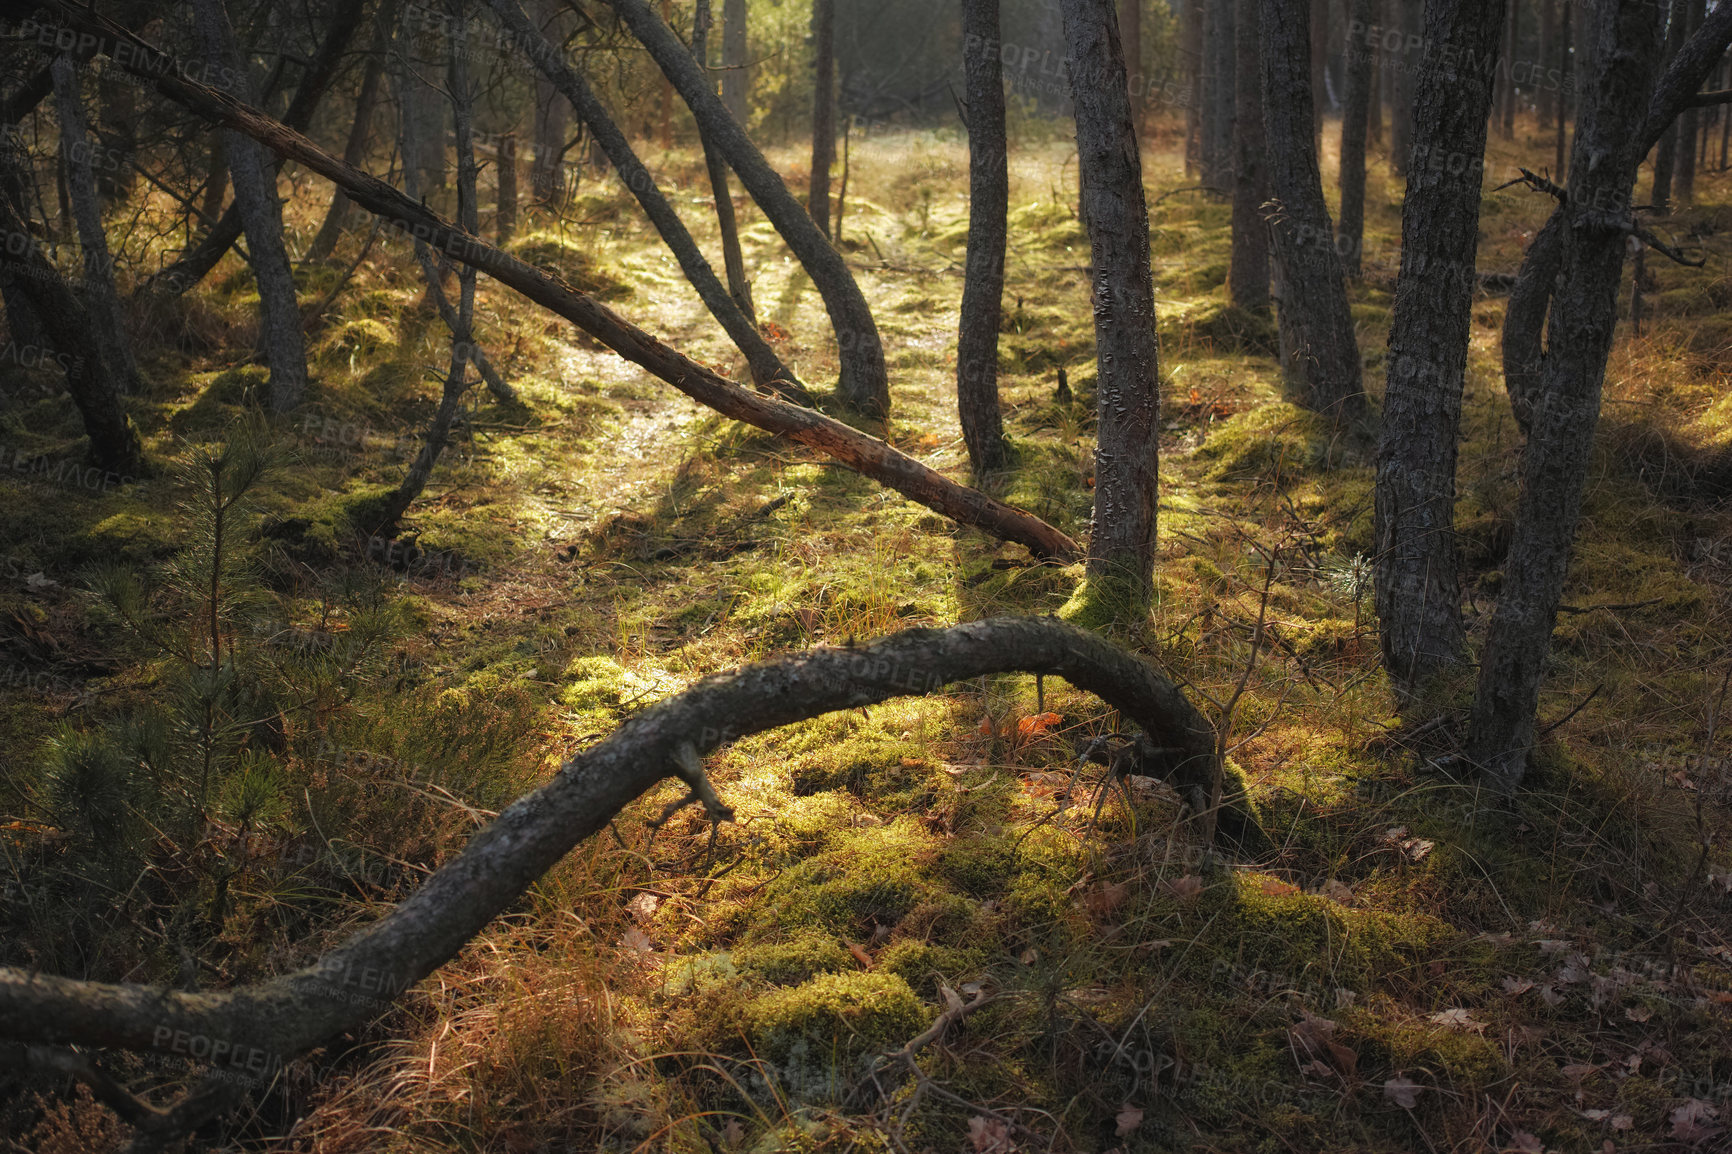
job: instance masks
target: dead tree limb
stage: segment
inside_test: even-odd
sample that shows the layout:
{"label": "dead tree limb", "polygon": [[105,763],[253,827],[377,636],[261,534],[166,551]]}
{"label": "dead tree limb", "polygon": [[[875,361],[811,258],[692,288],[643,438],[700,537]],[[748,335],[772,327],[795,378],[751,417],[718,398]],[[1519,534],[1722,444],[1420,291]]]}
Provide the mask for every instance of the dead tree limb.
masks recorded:
{"label": "dead tree limb", "polygon": [[[1056,619],[1005,617],[938,629],[915,629],[858,648],[815,648],[705,679],[630,718],[603,742],[569,759],[547,784],[516,801],[400,905],[305,968],[254,986],[206,993],[86,981],[0,966],[0,1037],[38,1046],[88,1046],[188,1056],[210,1064],[203,1084],[268,1080],[286,1062],[384,1012],[403,993],[440,967],[574,847],[606,827],[622,809],[668,776],[684,779],[719,819],[727,815],[693,762],[724,743],[837,710],[856,708],[996,673],[1019,671],[1061,677],[1112,706],[1143,731],[1140,740],[1160,749],[1168,778],[1220,776],[1216,732],[1176,686],[1152,665],[1095,634]],[[1248,830],[1256,828],[1247,801],[1236,792],[1227,798]]]}
{"label": "dead tree limb", "polygon": [[304,136],[215,89],[184,79],[175,60],[108,19],[65,0],[49,0],[46,7],[69,27],[130,45],[123,68],[150,79],[161,95],[215,121],[249,135],[285,159],[294,159],[345,189],[355,203],[385,219],[390,227],[481,271],[574,324],[606,346],[701,403],[729,417],[807,445],[959,523],[1026,546],[1036,556],[1068,561],[1081,555],[1075,541],[1041,519],[957,483],[886,443],[829,416],[751,392],[674,350],[551,273],[526,264],[462,230],[384,182],[324,152]]}

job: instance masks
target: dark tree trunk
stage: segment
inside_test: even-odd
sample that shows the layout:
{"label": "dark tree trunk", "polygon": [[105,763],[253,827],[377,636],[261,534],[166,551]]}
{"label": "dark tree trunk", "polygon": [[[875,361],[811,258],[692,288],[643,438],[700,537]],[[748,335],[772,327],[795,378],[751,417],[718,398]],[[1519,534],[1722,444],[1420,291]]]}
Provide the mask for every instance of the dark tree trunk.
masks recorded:
{"label": "dark tree trunk", "polygon": [[[304,400],[308,376],[302,323],[283,235],[282,214],[275,185],[277,166],[251,137],[231,129],[225,142],[238,213],[243,225],[260,299],[260,340],[270,372],[270,406],[279,414],[297,408]],[[222,61],[235,77],[244,78],[246,74],[221,0],[195,0],[199,37],[206,57]]]}
{"label": "dark tree trunk", "polygon": [[1272,198],[1282,206],[1273,224],[1275,262],[1279,268],[1280,291],[1277,316],[1282,332],[1288,384],[1296,399],[1342,427],[1358,426],[1369,414],[1362,382],[1362,368],[1332,226],[1322,191],[1314,137],[1310,77],[1309,18],[1307,0],[1263,0],[1261,11],[1263,97]]}
{"label": "dark tree trunk", "polygon": [[[337,14],[321,42],[317,53],[301,80],[281,122],[298,131],[305,131],[332,80],[338,73],[345,50],[364,12],[363,3],[338,5]],[[201,281],[244,233],[239,195],[208,233],[171,265],[143,282],[134,295],[159,292],[180,296]],[[234,158],[225,147],[213,146],[212,170],[213,180],[207,190],[207,208],[212,207],[212,196],[220,206],[222,180],[216,176],[219,166],[232,177]],[[266,182],[273,190],[277,165],[273,163]],[[205,215],[215,219],[216,213],[212,210]],[[239,82],[245,85],[245,73]]]}
{"label": "dark tree trunk", "polygon": [[[91,459],[101,468],[130,477],[142,470],[143,458],[141,442],[121,403],[119,385],[114,371],[89,339],[91,323],[82,305],[32,239],[24,252],[0,264],[0,276],[9,310],[9,323],[16,323],[10,308],[19,298],[28,302],[29,311],[57,352],[71,359],[67,369],[67,387],[82,420],[89,442]],[[0,229],[5,235],[30,238],[30,229],[9,195],[0,195]],[[0,177],[19,178],[21,161],[4,141],[0,139]]]}
{"label": "dark tree trunk", "polygon": [[1560,182],[1566,178],[1566,123],[1572,103],[1571,94],[1582,80],[1571,53],[1573,40],[1572,21],[1573,0],[1559,0],[1562,11],[1556,55],[1559,64],[1560,86],[1554,102],[1555,134],[1554,179]]}
{"label": "dark tree trunk", "polygon": [[226,156],[223,150],[223,137],[221,133],[212,133],[207,174],[200,211],[201,217],[208,221],[220,221],[223,205],[228,188],[228,169]]}
{"label": "dark tree trunk", "polygon": [[810,403],[810,397],[753,324],[739,309],[711,268],[676,212],[599,99],[532,24],[516,0],[490,0],[493,10],[536,66],[567,101],[632,192],[706,306],[746,358],[755,384],[780,393],[798,402]]}
{"label": "dark tree trunk", "polygon": [[1268,186],[1259,53],[1261,42],[1260,0],[1237,0],[1235,27],[1236,60],[1235,75],[1235,160],[1229,288],[1234,305],[1248,311],[1265,314],[1270,304],[1269,228],[1261,208],[1268,199]]}
{"label": "dark tree trunk", "polygon": [[1093,305],[1099,382],[1094,515],[1087,567],[1091,579],[1105,579],[1145,603],[1151,586],[1155,543],[1158,467],[1158,361],[1148,218],[1137,142],[1126,90],[1125,69],[1112,0],[1061,0],[1066,42],[1073,65],[1072,96],[1093,266]]}
{"label": "dark tree trunk", "polygon": [[1539,36],[1534,57],[1539,71],[1534,79],[1535,97],[1535,111],[1539,129],[1542,133],[1551,120],[1553,106],[1561,81],[1561,74],[1555,78],[1552,74],[1554,45],[1557,35],[1555,12],[1559,0],[1538,0],[1540,17]]}
{"label": "dark tree trunk", "polygon": [[1203,112],[1205,90],[1206,58],[1204,47],[1204,30],[1207,19],[1203,0],[1179,0],[1181,17],[1181,64],[1185,86],[1185,169],[1187,178],[1200,177],[1205,170]]}
{"label": "dark tree trunk", "polygon": [[805,269],[824,300],[835,331],[841,367],[838,395],[848,405],[867,414],[886,415],[891,407],[882,345],[871,310],[840,253],[833,247],[713,92],[689,50],[642,0],[607,0],[678,90],[694,114],[700,132],[722,154]]}
{"label": "dark tree trunk", "polygon": [[519,197],[517,175],[517,140],[515,132],[507,132],[500,138],[496,159],[496,174],[497,184],[495,221],[496,243],[502,247],[509,243],[516,230]]}
{"label": "dark tree trunk", "polygon": [[966,273],[961,306],[957,352],[957,388],[960,423],[976,476],[1004,467],[1006,460],[996,374],[1007,239],[1008,183],[1007,139],[1000,53],[1000,0],[962,0],[962,24],[970,164],[970,199]]}
{"label": "dark tree trunk", "polygon": [[1517,41],[1519,34],[1519,0],[1508,0],[1505,12],[1505,27],[1500,55],[1501,66],[1498,70],[1503,79],[1498,86],[1499,100],[1497,107],[1501,137],[1506,140],[1513,140],[1517,95],[1517,86],[1512,64],[1518,58]]}
{"label": "dark tree trunk", "polygon": [[1321,150],[1321,137],[1327,99],[1327,92],[1325,72],[1329,17],[1329,0],[1307,0],[1309,9],[1310,73],[1310,82],[1313,104],[1313,126],[1314,146]]}
{"label": "dark tree trunk", "polygon": [[1521,465],[1522,486],[1498,601],[1489,628],[1464,752],[1495,791],[1508,794],[1520,786],[1534,739],[1538,696],[1579,516],[1598,416],[1604,372],[1617,320],[1617,297],[1625,251],[1628,210],[1602,207],[1628,205],[1646,147],[1640,136],[1662,46],[1659,12],[1645,0],[1605,2],[1592,16],[1598,72],[1582,99],[1574,153],[1585,162],[1572,164],[1567,199],[1562,205],[1561,258],[1541,387]]}
{"label": "dark tree trunk", "polygon": [[[390,34],[396,7],[394,0],[387,0],[381,6],[377,16],[372,46],[368,54],[359,93],[354,108],[354,117],[343,154],[344,162],[357,167],[363,166],[370,143],[372,125],[380,95],[386,54],[389,50]],[[334,192],[329,209],[306,255],[308,262],[323,262],[332,255],[346,219],[349,205],[346,195],[339,189]]]}
{"label": "dark tree trunk", "polygon": [[1206,0],[1202,48],[1204,53],[1201,173],[1203,183],[1223,193],[1231,186],[1234,170],[1233,125],[1236,94],[1234,81],[1236,46],[1233,34],[1234,0]]}
{"label": "dark tree trunk", "polygon": [[1393,69],[1391,110],[1390,155],[1393,170],[1397,176],[1406,177],[1412,149],[1412,126],[1414,107],[1414,83],[1418,49],[1411,49],[1407,46],[1411,38],[1419,35],[1419,0],[1387,0],[1386,12],[1394,29],[1402,33],[1403,45],[1396,49],[1390,62]]}
{"label": "dark tree trunk", "polygon": [[1148,91],[1147,80],[1143,72],[1142,35],[1142,12],[1143,0],[1119,0],[1118,15],[1120,35],[1126,63],[1128,90],[1134,123],[1140,140],[1144,128]]}
{"label": "dark tree trunk", "polygon": [[[1362,44],[1350,43],[1346,54],[1346,69],[1339,166],[1340,204],[1339,250],[1345,275],[1356,278],[1361,276],[1366,175],[1367,125],[1371,101],[1372,59]],[[1350,0],[1350,26],[1369,28],[1375,23],[1375,0]]]}
{"label": "dark tree trunk", "polygon": [[[1375,488],[1376,592],[1384,665],[1403,696],[1414,694],[1439,670],[1461,660],[1465,647],[1453,519],[1461,406],[1470,337],[1483,164],[1496,72],[1491,66],[1504,28],[1505,0],[1429,0],[1424,34],[1435,49],[1418,79],[1414,118],[1415,143],[1403,210],[1403,247],[1386,362],[1387,374]],[[1437,63],[1442,60],[1475,62],[1471,68]]]}
{"label": "dark tree trunk", "polygon": [[813,125],[808,210],[822,233],[828,238],[830,234],[830,196],[831,170],[835,157],[835,107],[834,0],[813,0],[812,25],[815,47]]}
{"label": "dark tree trunk", "polygon": [[749,120],[749,78],[747,73],[748,31],[747,25],[748,13],[747,0],[723,0],[722,68],[721,101],[735,121],[744,130]]}
{"label": "dark tree trunk", "polygon": [[75,67],[69,56],[61,55],[52,66],[62,154],[68,158],[67,172],[69,192],[80,241],[85,310],[90,324],[88,339],[99,351],[121,392],[132,395],[140,391],[140,381],[114,280],[114,270],[101,213],[91,141],[87,134],[81,95]]}
{"label": "dark tree trunk", "polygon": [[[535,101],[532,127],[531,166],[531,196],[536,203],[548,207],[559,207],[567,193],[564,161],[570,117],[569,105],[545,74],[538,70],[535,79]],[[559,5],[552,0],[534,0],[532,8],[538,28],[544,37],[557,43],[561,38],[557,28],[549,33],[549,26],[557,24]]]}
{"label": "dark tree trunk", "polygon": [[[745,271],[727,163],[707,137],[700,134],[708,176],[715,205],[729,292],[743,315],[756,326],[755,309]],[[708,35],[711,24],[711,0],[697,0],[692,47],[693,55],[704,75],[706,85],[713,89],[708,80]],[[840,230],[840,218],[838,224],[838,242]]]}
{"label": "dark tree trunk", "polygon": [[[1674,198],[1679,206],[1688,207],[1693,203],[1695,178],[1697,170],[1701,115],[1695,105],[1685,109],[1678,119],[1674,185]],[[1701,25],[1705,14],[1704,0],[1686,0],[1686,14],[1688,18],[1688,31],[1692,32]]]}
{"label": "dark tree trunk", "polygon": [[[1678,170],[1680,125],[1676,122],[1668,126],[1656,149],[1650,201],[1656,212],[1663,214],[1670,212],[1675,174]],[[1688,33],[1690,0],[1672,0],[1667,27],[1664,54],[1668,62],[1682,47]]]}
{"label": "dark tree trunk", "polygon": [[93,134],[114,159],[113,166],[105,164],[97,174],[100,194],[106,199],[123,200],[130,197],[136,185],[136,162],[138,121],[134,86],[106,80],[98,85],[101,115]]}

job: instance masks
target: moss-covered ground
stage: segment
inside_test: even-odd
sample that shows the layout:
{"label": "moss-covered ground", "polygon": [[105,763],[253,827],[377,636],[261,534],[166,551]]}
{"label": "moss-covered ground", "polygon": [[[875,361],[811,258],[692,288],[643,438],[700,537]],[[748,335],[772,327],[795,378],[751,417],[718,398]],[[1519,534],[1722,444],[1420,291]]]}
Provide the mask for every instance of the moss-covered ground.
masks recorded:
{"label": "moss-covered ground", "polygon": [[[1366,556],[1373,550],[1370,461],[1282,398],[1269,324],[1227,306],[1228,206],[1192,190],[1169,126],[1147,146],[1164,383],[1160,547],[1153,611],[1093,620],[1182,680],[1229,737],[1274,847],[1250,861],[1210,853],[1164,786],[1140,778],[1096,808],[1097,770],[1075,764],[1080,741],[1115,727],[1100,703],[1061,683],[1006,676],[818,719],[727,746],[710,769],[737,818],[716,835],[690,810],[652,831],[672,785],[637,803],[369,1030],[286,1070],[229,1141],[280,1150],[1442,1151],[1687,1149],[1691,1125],[1732,1124],[1732,870],[1723,840],[1732,782],[1723,759],[1732,486],[1727,178],[1712,172],[1672,228],[1711,254],[1700,270],[1651,262],[1644,334],[1620,333],[1608,378],[1606,419],[1541,710],[1547,729],[1528,790],[1505,810],[1437,763],[1438,744],[1398,724],[1380,670]],[[306,961],[451,855],[481,820],[642,707],[710,672],[799,647],[1005,613],[1059,613],[1082,577],[952,523],[803,449],[704,411],[555,320],[483,281],[478,337],[523,395],[516,407],[473,393],[456,438],[396,542],[357,537],[369,501],[404,471],[434,406],[447,341],[402,244],[380,241],[313,330],[314,395],[273,433],[289,457],[260,496],[261,594],[298,638],[341,634],[367,582],[393,607],[393,638],[347,696],[290,718],[274,750],[283,803],[256,818],[221,929],[176,930],[45,885],[78,849],[46,767],[51,736],[120,715],[160,690],[161,658],[128,646],[81,586],[99,560],[155,572],[186,540],[170,474],[88,490],[9,469],[14,459],[76,455],[77,415],[45,377],[4,366],[3,436],[5,831],[5,960],[119,980],[234,983]],[[1014,466],[983,484],[1077,536],[1089,528],[1094,367],[1085,242],[1063,143],[1016,147],[1000,383]],[[952,134],[906,134],[855,143],[841,244],[875,309],[892,370],[894,444],[965,480],[952,374],[966,227],[966,150]],[[137,317],[149,390],[130,405],[157,461],[225,436],[259,401],[247,278],[231,259],[198,294]],[[589,173],[562,221],[542,214],[513,244],[683,350],[738,377],[742,366],[615,181]],[[1497,368],[1502,297],[1476,298],[1457,516],[1476,638],[1495,601],[1520,447]],[[814,290],[760,216],[741,203],[757,308],[809,384],[833,380],[837,353]],[[1402,186],[1380,162],[1371,176],[1364,277],[1349,286],[1374,394],[1391,304]],[[1481,269],[1512,273],[1549,205],[1517,188],[1486,195]],[[22,1094],[5,1117],[37,1140],[103,1131],[95,1105],[42,1111]],[[698,157],[650,156],[710,248]],[[891,1058],[955,999],[982,1005],[912,1059]],[[303,176],[289,210],[302,248],[316,228],[327,188]],[[303,301],[321,300],[366,234],[345,241],[336,269],[302,269]],[[159,853],[148,861],[161,909],[186,882]],[[1493,142],[1493,176],[1541,144]]]}

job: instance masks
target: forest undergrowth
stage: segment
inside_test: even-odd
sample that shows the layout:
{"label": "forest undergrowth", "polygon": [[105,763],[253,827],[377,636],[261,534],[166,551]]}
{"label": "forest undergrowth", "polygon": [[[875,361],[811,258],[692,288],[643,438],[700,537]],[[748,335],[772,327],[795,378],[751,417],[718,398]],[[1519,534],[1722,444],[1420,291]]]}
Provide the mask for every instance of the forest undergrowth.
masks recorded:
{"label": "forest undergrowth", "polygon": [[[365,1032],[277,1072],[230,1146],[268,1150],[1558,1151],[1702,1149],[1732,1124],[1732,864],[1725,850],[1732,775],[1720,731],[1732,664],[1726,584],[1732,564],[1730,181],[1715,173],[1669,227],[1709,258],[1701,269],[1649,261],[1643,334],[1619,331],[1596,462],[1545,693],[1537,767],[1513,808],[1488,807],[1446,756],[1458,714],[1398,726],[1379,660],[1370,584],[1372,461],[1281,396],[1272,325],[1227,305],[1228,205],[1188,183],[1171,130],[1146,144],[1164,387],[1160,544],[1152,613],[1096,624],[1163,666],[1222,728],[1273,844],[1238,861],[1213,853],[1163,784],[1136,777],[1109,792],[1078,750],[1117,723],[1098,701],[1056,681],[1009,675],[818,719],[731,744],[710,767],[737,820],[713,830],[691,809],[658,824],[673,785],[635,805]],[[224,987],[302,964],[411,889],[504,804],[643,707],[711,673],[783,651],[1004,614],[1070,614],[1082,568],[1039,563],[800,448],[704,411],[561,323],[482,280],[477,338],[523,395],[515,406],[472,392],[455,440],[397,538],[368,536],[367,513],[404,472],[436,402],[445,335],[400,242],[379,238],[314,328],[309,406],[273,424],[258,414],[265,370],[210,354],[245,345],[257,294],[239,262],[141,322],[147,393],[129,402],[151,456],[183,467],[93,489],[14,469],[5,476],[0,698],[6,734],[0,898],[5,961],[88,978]],[[1077,221],[1074,153],[1057,140],[1015,148],[1000,382],[1013,465],[984,486],[1077,537],[1088,531],[1095,372],[1085,236]],[[966,147],[952,134],[884,134],[853,142],[842,244],[885,335],[895,410],[884,432],[901,450],[966,481],[952,377],[966,233]],[[540,213],[511,244],[697,359],[742,378],[744,368],[614,180],[587,170],[562,220]],[[1488,621],[1514,509],[1519,445],[1497,359],[1504,301],[1493,276],[1475,302],[1457,512],[1472,623]],[[837,350],[812,285],[742,199],[745,252],[764,329],[809,384],[834,380]],[[1348,284],[1371,388],[1378,389],[1399,245],[1400,179],[1372,169],[1363,278]],[[8,365],[0,421],[9,462],[69,457],[82,431],[68,399]],[[44,1152],[111,1146],[125,1128],[87,1097],[3,1120]],[[1550,204],[1519,186],[1486,196],[1480,272],[1512,274]],[[702,158],[689,150],[647,157],[708,248]],[[325,299],[369,236],[362,227],[328,267],[296,267],[304,307]],[[219,685],[186,653],[213,644],[233,654]],[[959,1019],[939,1042],[907,1048],[947,1008]],[[305,176],[289,207],[323,203],[322,184]],[[128,1074],[174,1073],[169,1059],[133,1059]],[[805,179],[792,153],[771,153],[791,185]],[[178,579],[147,588],[134,575],[162,565]],[[287,221],[301,249],[319,221]]]}

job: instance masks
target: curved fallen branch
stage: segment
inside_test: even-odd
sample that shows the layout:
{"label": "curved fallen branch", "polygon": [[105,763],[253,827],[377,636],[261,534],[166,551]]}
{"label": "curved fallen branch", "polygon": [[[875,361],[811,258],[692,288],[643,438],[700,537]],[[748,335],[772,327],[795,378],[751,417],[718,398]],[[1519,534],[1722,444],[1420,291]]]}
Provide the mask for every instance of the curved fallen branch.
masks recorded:
{"label": "curved fallen branch", "polygon": [[[604,828],[623,808],[669,775],[684,779],[717,818],[726,815],[694,759],[728,741],[840,709],[864,706],[990,674],[1018,671],[1058,676],[1098,696],[1142,729],[1147,746],[1163,755],[1140,766],[1181,784],[1220,779],[1214,730],[1171,681],[1145,661],[1096,635],[1054,618],[998,618],[941,629],[914,629],[862,648],[817,648],[708,678],[625,721],[608,739],[568,760],[547,784],[518,800],[392,911],[307,967],[258,985],[210,994],[85,981],[0,967],[0,1036],[37,1045],[93,1046],[182,1055],[210,1063],[205,1082],[217,1078],[268,1080],[284,1063],[371,1019],[449,959],[577,844]],[[1247,833],[1256,828],[1243,796],[1228,796],[1225,804]]]}
{"label": "curved fallen branch", "polygon": [[390,226],[475,268],[578,326],[603,344],[699,402],[727,416],[809,446],[957,522],[1024,545],[1037,556],[1069,561],[1081,556],[1077,542],[1039,518],[955,482],[884,442],[826,415],[754,393],[691,360],[550,273],[524,263],[464,231],[382,181],[326,153],[301,134],[210,87],[183,79],[180,63],[108,19],[63,0],[50,0],[43,6],[75,30],[103,38],[105,45],[129,45],[118,66],[152,81],[160,94],[207,118],[251,136],[283,158],[296,160],[341,187],[353,202],[385,219]]}

